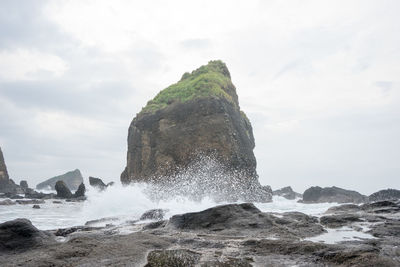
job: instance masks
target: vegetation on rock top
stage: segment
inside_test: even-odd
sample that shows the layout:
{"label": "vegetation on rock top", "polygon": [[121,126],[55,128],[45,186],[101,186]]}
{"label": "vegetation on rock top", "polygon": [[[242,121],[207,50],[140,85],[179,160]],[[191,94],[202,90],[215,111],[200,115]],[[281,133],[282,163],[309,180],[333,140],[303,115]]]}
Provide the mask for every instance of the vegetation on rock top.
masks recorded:
{"label": "vegetation on rock top", "polygon": [[236,95],[235,88],[232,84],[229,71],[224,63],[218,59],[214,61],[210,61],[207,65],[202,66],[191,73],[186,72],[182,77],[180,81],[170,86],[158,93],[154,99],[148,102],[146,106],[142,109],[141,113],[152,113],[169,105],[175,102],[180,102],[182,103],[197,98],[214,96],[217,97],[224,98],[233,103],[235,103],[234,95]]}

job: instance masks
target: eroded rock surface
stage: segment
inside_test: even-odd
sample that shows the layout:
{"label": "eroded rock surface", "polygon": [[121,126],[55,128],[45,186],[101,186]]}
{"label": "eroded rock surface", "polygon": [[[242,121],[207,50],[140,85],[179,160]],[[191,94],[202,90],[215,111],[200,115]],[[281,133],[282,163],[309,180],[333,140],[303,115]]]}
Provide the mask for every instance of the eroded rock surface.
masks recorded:
{"label": "eroded rock surface", "polygon": [[[363,239],[332,244],[306,241],[304,237],[318,235],[325,231],[317,218],[298,212],[291,212],[279,214],[262,212],[250,203],[217,206],[203,211],[173,216],[169,221],[162,221],[142,225],[142,231],[134,224],[135,233],[119,235],[117,226],[112,229],[86,226],[60,229],[54,233],[66,241],[48,246],[36,246],[24,251],[0,253],[0,262],[2,266],[164,266],[305,266],[400,266],[400,250],[399,223],[394,218],[400,214],[395,212],[398,202],[383,202],[378,204],[361,206],[357,214],[361,221],[368,222],[375,217],[375,222],[369,231],[376,239]],[[347,227],[354,227],[361,222],[346,217],[346,208],[353,213],[354,207],[347,205],[332,210],[340,211],[340,215]],[[374,212],[386,208],[387,213],[376,213]],[[336,214],[331,212],[331,218]]]}
{"label": "eroded rock surface", "polygon": [[368,197],[361,194],[355,191],[349,190],[344,189],[333,186],[334,187],[328,187],[322,188],[317,186],[306,189],[303,194],[303,198],[302,203],[322,203],[327,202],[332,203],[330,202],[345,203],[362,203],[368,201]]}
{"label": "eroded rock surface", "polygon": [[374,201],[393,200],[400,199],[400,190],[392,189],[384,189],[386,190],[381,190],[370,195],[369,197],[369,201],[374,202]]}
{"label": "eroded rock surface", "polygon": [[[190,188],[197,193],[190,192],[186,194],[204,195],[204,190],[215,191],[215,195],[223,200],[230,197],[253,201],[257,200],[265,202],[271,200],[271,195],[260,187],[256,170],[256,161],[253,151],[255,145],[252,128],[249,120],[240,108],[235,86],[232,84],[229,71],[224,63],[220,61],[210,61],[208,65],[203,66],[189,74],[185,74],[179,82],[163,90],[134,118],[129,128],[128,139],[127,165],[121,176],[121,181],[126,184],[133,182],[141,182],[170,184],[175,185],[180,182],[190,183],[196,179],[196,173],[204,183],[197,183]],[[199,160],[200,170],[193,167]],[[199,188],[202,184],[206,184],[205,188]],[[221,188],[227,192],[217,192]]]}

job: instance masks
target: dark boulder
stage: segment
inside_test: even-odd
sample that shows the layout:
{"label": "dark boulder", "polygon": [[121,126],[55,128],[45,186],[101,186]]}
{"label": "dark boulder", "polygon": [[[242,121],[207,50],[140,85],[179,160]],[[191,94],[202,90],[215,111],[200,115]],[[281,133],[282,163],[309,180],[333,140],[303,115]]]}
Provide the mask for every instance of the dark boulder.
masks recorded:
{"label": "dark boulder", "polygon": [[168,185],[173,187],[172,194],[176,193],[175,188],[182,189],[181,184],[192,184],[179,192],[197,198],[210,195],[220,201],[229,201],[237,199],[251,202],[255,201],[266,202],[271,201],[271,196],[259,184],[256,168],[256,159],[253,152],[255,145],[251,123],[245,114],[240,108],[236,89],[232,82],[228,68],[222,61],[210,61],[208,64],[184,75],[180,81],[161,91],[153,100],[149,101],[139,114],[133,119],[129,128],[128,139],[127,165],[121,176],[121,183],[128,184],[134,182],[143,182],[161,184],[157,191],[168,190]]}
{"label": "dark boulder", "polygon": [[163,220],[165,215],[168,210],[160,209],[152,209],[147,211],[141,215],[140,220]]}
{"label": "dark boulder", "polygon": [[81,173],[79,169],[76,169],[76,170],[68,172],[62,175],[61,175],[48,179],[44,182],[40,183],[36,186],[36,189],[50,189],[55,190],[55,186],[57,181],[63,181],[70,190],[77,190],[80,184],[83,183],[83,178]]}
{"label": "dark boulder", "polygon": [[191,230],[225,234],[256,236],[264,235],[285,238],[293,238],[297,239],[320,234],[325,231],[319,223],[317,218],[298,212],[287,212],[278,217],[270,213],[263,213],[251,203],[245,203],[241,204],[231,204],[218,206],[199,212],[188,213],[180,215],[175,215],[171,217],[166,227],[169,227],[185,231]]}
{"label": "dark boulder", "polygon": [[73,196],[72,192],[70,190],[67,186],[63,181],[57,181],[55,185],[55,189],[57,193],[57,197],[60,198],[72,198]]}
{"label": "dark boulder", "polygon": [[290,186],[288,186],[280,189],[276,190],[273,191],[273,195],[280,196],[281,196],[287,199],[292,200],[296,199],[297,198],[301,198],[302,196],[303,195],[294,191],[293,190]]}
{"label": "dark boulder", "polygon": [[84,183],[81,183],[75,193],[74,196],[76,198],[84,197],[85,195],[86,188],[85,187]]}
{"label": "dark boulder", "polygon": [[347,190],[333,186],[334,187],[327,187],[323,188],[316,186],[307,189],[303,194],[303,198],[302,203],[322,203],[326,202],[330,203],[334,202],[341,203],[362,203],[368,201],[368,197],[365,196],[355,191]]}
{"label": "dark boulder", "polygon": [[107,189],[105,188],[109,185],[106,185],[100,178],[92,177],[90,175],[89,180],[89,184],[93,187],[98,188],[96,189],[102,190]]}
{"label": "dark boulder", "polygon": [[373,202],[377,201],[388,200],[400,199],[400,190],[392,189],[384,189],[386,190],[381,190],[370,195],[369,197],[369,201]]}
{"label": "dark boulder", "polygon": [[47,233],[43,231],[38,230],[29,220],[25,219],[16,219],[14,220],[5,222],[0,225],[0,252],[14,252],[21,251],[44,245],[53,243],[54,239],[52,235]]}
{"label": "dark boulder", "polygon": [[33,205],[32,208],[35,209],[40,209],[40,206],[38,205]]}
{"label": "dark boulder", "polygon": [[29,188],[28,184],[26,180],[21,180],[20,183],[20,187],[24,190],[28,189]]}

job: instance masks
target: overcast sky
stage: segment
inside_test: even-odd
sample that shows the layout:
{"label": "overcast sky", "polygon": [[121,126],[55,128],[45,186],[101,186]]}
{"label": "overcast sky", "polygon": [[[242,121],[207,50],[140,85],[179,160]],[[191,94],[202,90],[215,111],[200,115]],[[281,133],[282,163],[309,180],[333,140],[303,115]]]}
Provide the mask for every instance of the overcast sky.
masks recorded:
{"label": "overcast sky", "polygon": [[253,125],[260,182],[276,188],[288,185],[301,192],[312,185],[345,187],[367,194],[388,187],[400,189],[400,1],[348,1],[299,0],[295,1],[81,1],[2,1],[0,6],[0,142],[11,178],[15,180],[26,179],[32,186],[45,179],[79,167],[85,177],[95,176],[117,181],[126,163],[127,133],[130,121],[157,92],[180,79],[181,75],[215,59],[221,59],[227,64],[238,93],[241,107],[248,115]]}

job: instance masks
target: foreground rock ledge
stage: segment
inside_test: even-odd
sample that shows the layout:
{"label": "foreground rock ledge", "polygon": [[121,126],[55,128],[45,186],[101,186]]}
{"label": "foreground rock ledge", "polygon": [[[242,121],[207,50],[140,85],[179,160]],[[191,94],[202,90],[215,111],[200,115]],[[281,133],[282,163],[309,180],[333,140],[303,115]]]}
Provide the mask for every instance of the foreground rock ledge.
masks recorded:
{"label": "foreground rock ledge", "polygon": [[[0,256],[0,266],[7,266],[175,266],[321,266],[399,266],[400,260],[399,222],[391,218],[395,215],[399,215],[399,203],[386,201],[381,203],[367,204],[360,207],[359,217],[367,221],[380,222],[371,228],[371,233],[378,238],[355,241],[349,241],[333,245],[304,241],[304,236],[314,236],[324,231],[317,218],[297,212],[278,214],[261,212],[252,204],[247,203],[219,206],[202,211],[173,216],[169,221],[161,221],[145,224],[137,232],[126,235],[118,235],[118,228],[110,226],[105,228],[79,227],[53,231],[57,235],[67,238],[65,242],[54,244],[40,244],[27,250],[2,252]],[[340,211],[338,219],[345,218],[344,214],[354,210],[354,205],[346,205],[328,211],[331,217]],[[351,222],[346,222],[347,227],[354,227]],[[131,225],[136,229],[141,225]],[[14,238],[8,236],[10,243]]]}

